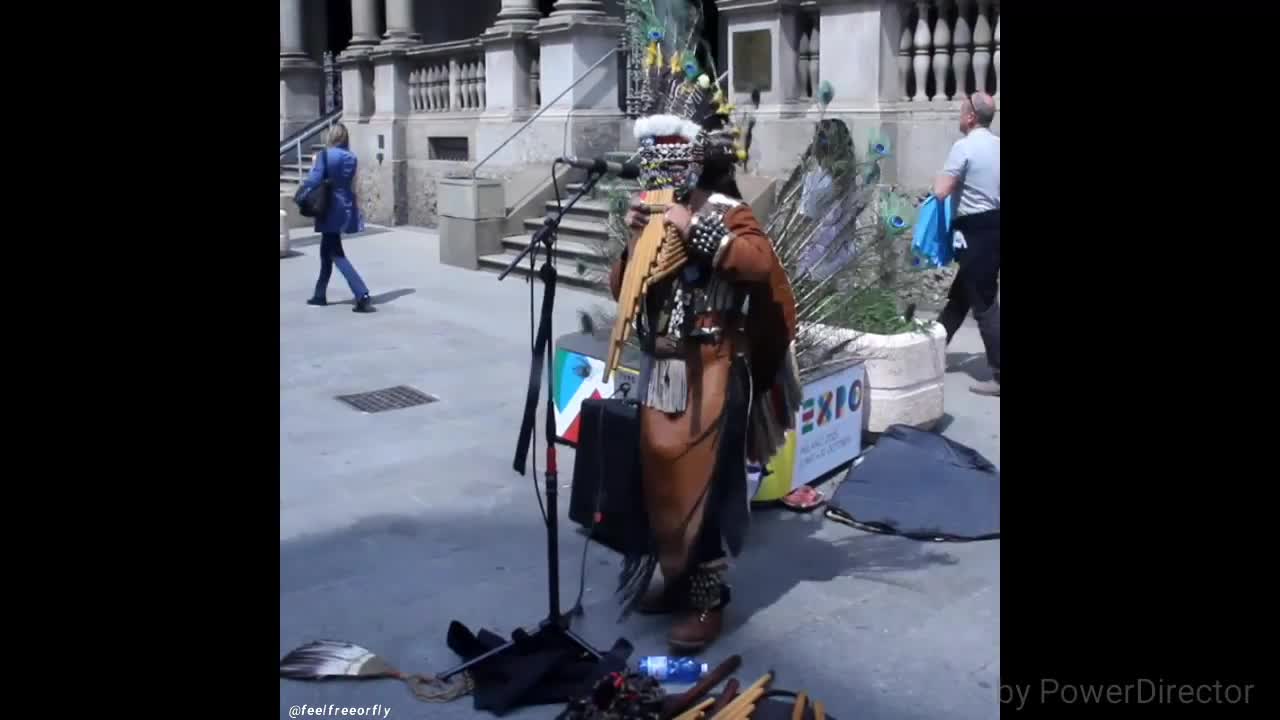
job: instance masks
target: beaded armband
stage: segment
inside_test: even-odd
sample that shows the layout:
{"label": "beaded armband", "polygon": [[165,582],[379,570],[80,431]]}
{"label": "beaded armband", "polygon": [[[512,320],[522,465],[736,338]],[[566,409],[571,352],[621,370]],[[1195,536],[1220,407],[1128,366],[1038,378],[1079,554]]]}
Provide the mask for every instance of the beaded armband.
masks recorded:
{"label": "beaded armband", "polygon": [[724,223],[725,208],[709,206],[696,216],[691,225],[688,245],[691,252],[697,255],[704,260],[709,260],[716,256],[732,239],[732,234]]}

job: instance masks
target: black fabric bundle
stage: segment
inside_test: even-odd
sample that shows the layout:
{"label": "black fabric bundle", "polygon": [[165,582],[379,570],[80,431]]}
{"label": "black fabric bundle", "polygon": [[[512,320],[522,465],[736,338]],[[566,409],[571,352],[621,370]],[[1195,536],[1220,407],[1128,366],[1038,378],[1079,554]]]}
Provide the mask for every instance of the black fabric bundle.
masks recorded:
{"label": "black fabric bundle", "polygon": [[1000,474],[993,464],[973,449],[937,434],[902,425],[894,425],[887,429],[862,462],[851,468],[845,479],[834,492],[826,510],[827,517],[863,530],[900,535],[923,541],[967,541],[997,539],[1000,533]]}
{"label": "black fabric bundle", "polygon": [[[499,716],[524,706],[566,703],[591,691],[602,678],[612,672],[624,672],[634,647],[621,637],[608,652],[597,659],[566,643],[557,642],[554,632],[532,636],[519,629],[512,636],[516,643],[515,647],[475,666],[469,670],[475,685],[474,704],[475,710],[491,712]],[[507,642],[501,637],[483,628],[477,636],[459,622],[453,621],[448,628],[447,645],[466,661],[499,647]]]}

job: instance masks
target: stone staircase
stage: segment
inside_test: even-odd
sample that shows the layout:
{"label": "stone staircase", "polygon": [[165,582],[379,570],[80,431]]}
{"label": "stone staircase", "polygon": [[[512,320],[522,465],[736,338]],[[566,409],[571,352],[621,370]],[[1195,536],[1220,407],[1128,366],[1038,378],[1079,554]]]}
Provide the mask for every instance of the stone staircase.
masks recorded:
{"label": "stone staircase", "polygon": [[[609,269],[601,253],[608,239],[609,195],[616,190],[623,189],[630,193],[640,192],[638,182],[605,178],[599,182],[592,192],[577,202],[566,214],[560,226],[554,253],[557,261],[558,279],[560,283],[607,294],[607,278]],[[503,237],[503,252],[480,257],[479,262],[482,269],[499,273],[527,247],[534,233],[543,225],[544,216],[523,220],[524,234]],[[582,183],[571,183],[561,188],[561,202],[566,203],[581,189]],[[554,217],[558,211],[555,199],[545,202],[545,216]],[[529,275],[529,266],[527,256],[513,274]],[[541,255],[534,268],[541,266]]]}
{"label": "stone staircase", "polygon": [[296,192],[301,181],[309,172],[315,161],[317,155],[325,146],[321,143],[316,143],[306,148],[302,156],[302,169],[300,174],[298,167],[297,154],[291,155],[281,159],[280,166],[280,194],[292,197]]}

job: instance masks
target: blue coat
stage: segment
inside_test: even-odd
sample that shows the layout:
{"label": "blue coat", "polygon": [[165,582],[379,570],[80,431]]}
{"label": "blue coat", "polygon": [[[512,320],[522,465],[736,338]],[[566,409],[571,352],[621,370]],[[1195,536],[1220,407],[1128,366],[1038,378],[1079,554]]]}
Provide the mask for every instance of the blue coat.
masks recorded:
{"label": "blue coat", "polygon": [[[355,202],[353,187],[357,173],[357,157],[345,147],[331,147],[326,150],[324,160],[328,165],[327,170],[333,189],[331,201],[325,215],[315,219],[314,230],[323,233],[356,233],[364,230],[364,222],[359,208]],[[321,163],[321,158],[317,157],[316,162],[305,181],[308,187],[315,187],[321,180],[325,168]]]}
{"label": "blue coat", "polygon": [[912,249],[918,265],[922,264],[926,267],[945,267],[952,262],[954,255],[952,240],[952,197],[940,201],[931,193],[920,206],[913,230],[913,240]]}

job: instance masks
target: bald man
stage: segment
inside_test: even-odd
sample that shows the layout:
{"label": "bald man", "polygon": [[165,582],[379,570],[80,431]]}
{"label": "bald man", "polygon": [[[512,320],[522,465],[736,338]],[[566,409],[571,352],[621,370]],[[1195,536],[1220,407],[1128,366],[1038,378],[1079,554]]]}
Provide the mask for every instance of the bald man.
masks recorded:
{"label": "bald man", "polygon": [[972,311],[984,343],[993,380],[976,384],[970,388],[975,393],[999,397],[1000,393],[1000,348],[999,307],[996,301],[1000,266],[1000,139],[989,131],[989,127],[995,115],[995,102],[986,93],[976,93],[962,102],[958,127],[965,136],[953,145],[940,174],[935,179],[933,193],[940,201],[954,195],[954,240],[959,269],[948,295],[948,302],[937,320],[946,328],[948,344],[968,314]]}

